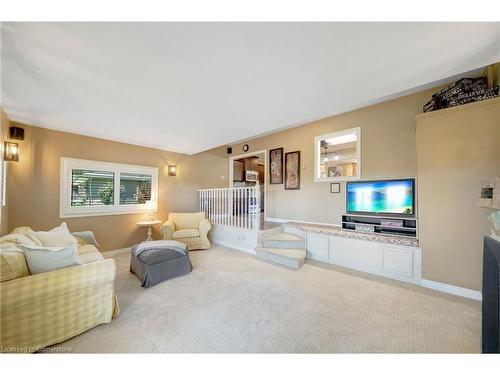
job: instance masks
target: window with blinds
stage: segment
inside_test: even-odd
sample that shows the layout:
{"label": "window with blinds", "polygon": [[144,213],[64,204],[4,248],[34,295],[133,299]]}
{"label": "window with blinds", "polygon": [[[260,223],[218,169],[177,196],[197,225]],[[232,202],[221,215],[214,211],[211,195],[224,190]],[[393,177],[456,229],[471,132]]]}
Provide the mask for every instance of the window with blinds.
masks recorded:
{"label": "window with blinds", "polygon": [[150,175],[130,173],[120,173],[120,204],[144,204],[151,199],[151,190],[152,176]]}
{"label": "window with blinds", "polygon": [[114,205],[114,173],[112,172],[92,170],[74,169],[72,170],[71,187],[71,206],[91,206]]}
{"label": "window with blinds", "polygon": [[60,218],[70,217],[104,215],[126,213],[157,211],[158,168],[112,163],[65,158],[61,158],[61,189]]}

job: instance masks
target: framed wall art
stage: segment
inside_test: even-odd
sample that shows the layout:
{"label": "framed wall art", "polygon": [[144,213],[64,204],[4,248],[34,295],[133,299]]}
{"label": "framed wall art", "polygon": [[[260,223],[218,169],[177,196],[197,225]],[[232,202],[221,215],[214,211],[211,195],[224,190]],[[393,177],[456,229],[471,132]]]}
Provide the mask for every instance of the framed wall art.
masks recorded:
{"label": "framed wall art", "polygon": [[283,184],[283,148],[277,148],[269,150],[269,184]]}
{"label": "framed wall art", "polygon": [[246,181],[248,181],[255,182],[259,180],[259,173],[256,171],[251,171],[247,170],[246,173]]}
{"label": "framed wall art", "polygon": [[285,154],[285,190],[300,190],[300,151],[295,151],[293,152],[289,152]]}
{"label": "framed wall art", "polygon": [[340,183],[330,183],[330,192],[333,193],[340,193]]}

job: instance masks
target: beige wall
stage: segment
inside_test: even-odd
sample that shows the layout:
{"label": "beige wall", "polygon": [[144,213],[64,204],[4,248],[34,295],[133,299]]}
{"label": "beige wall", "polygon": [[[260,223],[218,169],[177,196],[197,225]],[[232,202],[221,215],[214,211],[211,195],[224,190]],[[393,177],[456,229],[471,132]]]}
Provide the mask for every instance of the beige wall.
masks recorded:
{"label": "beige wall", "polygon": [[483,102],[421,115],[417,119],[417,150],[420,241],[423,257],[423,278],[477,290],[481,290],[482,272],[482,245],[483,237],[488,231],[487,218],[493,211],[478,206],[481,180],[491,177],[500,176],[500,98]]}
{"label": "beige wall", "polygon": [[[9,120],[2,108],[0,107],[0,146],[1,144],[0,150],[4,151],[3,150],[3,142],[7,139],[9,124]],[[7,204],[4,208],[3,205],[0,209],[0,235],[5,235],[8,231],[8,208]],[[3,153],[0,159],[3,160]],[[0,204],[1,206],[1,201]]]}
{"label": "beige wall", "polygon": [[190,212],[198,210],[198,194],[197,190],[201,188],[212,188],[228,186],[228,170],[226,156],[226,150],[223,146],[209,151],[182,158],[178,166],[178,175],[176,179],[176,184],[171,187],[168,194],[165,199],[169,200],[169,206],[172,212]]}
{"label": "beige wall", "polygon": [[[351,112],[317,121],[295,128],[276,133],[246,142],[250,147],[249,152],[265,149],[283,147],[285,152],[301,150],[301,190],[284,190],[283,185],[267,185],[267,217],[340,224],[341,215],[345,210],[345,184],[341,184],[341,194],[330,194],[330,184],[326,182],[314,182],[313,170],[314,154],[314,137],[318,135],[360,126],[362,130],[362,178],[375,178],[417,176],[415,115],[421,112],[423,104],[428,101],[434,89]],[[241,155],[243,142],[233,146],[233,155]],[[227,156],[217,162],[227,164]]]}
{"label": "beige wall", "polygon": [[193,194],[184,193],[176,177],[169,177],[166,172],[167,163],[175,164],[187,156],[154,149],[77,135],[19,124],[25,129],[25,140],[20,143],[20,161],[9,165],[7,201],[9,206],[9,230],[19,226],[29,226],[36,230],[47,230],[57,225],[62,221],[66,221],[71,231],[93,230],[104,251],[126,247],[139,242],[145,237],[145,228],[136,228],[136,222],[148,216],[143,214],[133,214],[59,219],[59,205],[60,157],[67,157],[159,167],[159,173],[159,211],[156,218],[165,219],[170,209],[184,206],[172,195],[178,191],[181,201]]}

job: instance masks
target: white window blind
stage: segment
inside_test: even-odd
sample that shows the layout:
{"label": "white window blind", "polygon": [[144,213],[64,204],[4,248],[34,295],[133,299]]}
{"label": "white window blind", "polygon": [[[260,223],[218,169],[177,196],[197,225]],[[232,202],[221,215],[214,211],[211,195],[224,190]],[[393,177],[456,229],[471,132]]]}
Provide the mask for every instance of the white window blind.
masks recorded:
{"label": "white window blind", "polygon": [[61,158],[61,183],[60,214],[61,218],[69,217],[107,215],[157,211],[158,168],[142,166],[94,161],[66,158]]}
{"label": "white window blind", "polygon": [[75,207],[84,206],[91,206],[114,205],[114,173],[112,172],[93,170],[73,169],[72,172],[71,184],[72,188],[71,195],[71,206]]}
{"label": "white window blind", "polygon": [[152,177],[151,175],[130,173],[121,173],[120,178],[120,204],[143,204],[147,201],[151,199],[151,187]]}

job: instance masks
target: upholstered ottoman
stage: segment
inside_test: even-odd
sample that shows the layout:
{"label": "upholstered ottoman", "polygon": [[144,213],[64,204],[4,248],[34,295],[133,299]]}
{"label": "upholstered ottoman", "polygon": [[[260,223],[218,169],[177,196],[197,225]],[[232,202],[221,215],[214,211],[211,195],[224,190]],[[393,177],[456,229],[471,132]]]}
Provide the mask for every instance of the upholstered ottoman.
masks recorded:
{"label": "upholstered ottoman", "polygon": [[[190,273],[192,271],[192,267],[186,245],[176,241],[147,241],[132,248],[130,271],[135,274],[142,282],[141,286],[147,288],[155,285],[163,281]],[[184,253],[178,249],[184,248]],[[146,250],[143,250],[145,246]]]}

